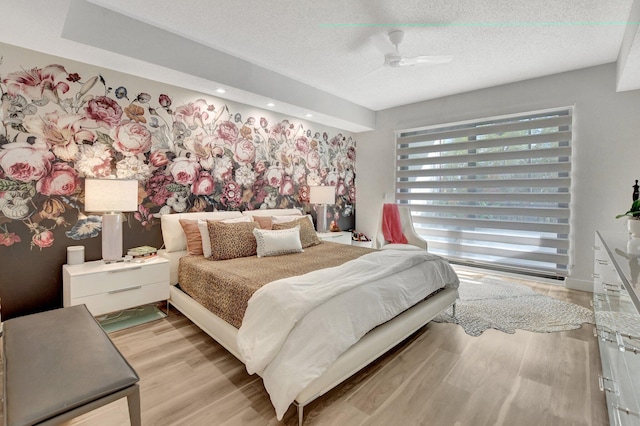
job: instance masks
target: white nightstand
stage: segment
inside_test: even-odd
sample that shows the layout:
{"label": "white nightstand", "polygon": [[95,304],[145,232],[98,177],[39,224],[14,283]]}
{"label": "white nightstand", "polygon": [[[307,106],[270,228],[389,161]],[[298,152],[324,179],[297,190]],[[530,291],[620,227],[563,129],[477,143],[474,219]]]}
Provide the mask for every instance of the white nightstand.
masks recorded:
{"label": "white nightstand", "polygon": [[319,238],[324,241],[331,242],[348,245],[351,245],[351,238],[352,234],[348,231],[341,231],[337,232],[316,232]]}
{"label": "white nightstand", "polygon": [[90,311],[94,316],[169,299],[169,261],[161,256],[141,263],[130,262],[106,264],[102,261],[93,261],[75,265],[63,265],[63,303],[64,307],[85,303]]}

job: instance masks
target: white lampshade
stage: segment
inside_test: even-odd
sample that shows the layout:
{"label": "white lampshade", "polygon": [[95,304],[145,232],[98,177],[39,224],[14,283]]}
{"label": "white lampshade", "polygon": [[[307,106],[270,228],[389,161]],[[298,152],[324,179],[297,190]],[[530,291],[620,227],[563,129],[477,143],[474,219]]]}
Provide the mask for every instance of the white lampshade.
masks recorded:
{"label": "white lampshade", "polygon": [[310,203],[315,204],[335,204],[335,187],[331,186],[310,186]]}
{"label": "white lampshade", "polygon": [[85,179],[85,212],[119,212],[136,211],[138,208],[138,180],[109,179]]}
{"label": "white lampshade", "polygon": [[114,262],[122,259],[123,255],[122,228],[122,212],[138,210],[138,180],[102,179],[85,179],[85,212],[102,213],[102,255],[104,262]]}

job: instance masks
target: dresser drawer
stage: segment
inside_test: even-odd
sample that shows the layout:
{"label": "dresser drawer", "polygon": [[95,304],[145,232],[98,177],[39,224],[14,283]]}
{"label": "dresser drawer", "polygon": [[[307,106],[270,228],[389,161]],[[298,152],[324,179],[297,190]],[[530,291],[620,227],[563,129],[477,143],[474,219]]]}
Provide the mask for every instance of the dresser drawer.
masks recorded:
{"label": "dresser drawer", "polygon": [[93,271],[90,272],[84,271],[77,273],[73,270],[69,271],[70,276],[64,278],[73,279],[73,285],[69,287],[71,299],[109,292],[115,290],[120,290],[135,286],[143,286],[167,280],[169,275],[168,263],[163,262],[152,264],[141,264],[129,263],[105,270]]}
{"label": "dresser drawer", "polygon": [[71,300],[71,305],[85,304],[91,313],[95,316],[130,308],[158,301],[167,300],[169,297],[169,285],[165,282],[158,283],[132,286],[113,290],[102,294],[97,294],[84,297],[75,298]]}

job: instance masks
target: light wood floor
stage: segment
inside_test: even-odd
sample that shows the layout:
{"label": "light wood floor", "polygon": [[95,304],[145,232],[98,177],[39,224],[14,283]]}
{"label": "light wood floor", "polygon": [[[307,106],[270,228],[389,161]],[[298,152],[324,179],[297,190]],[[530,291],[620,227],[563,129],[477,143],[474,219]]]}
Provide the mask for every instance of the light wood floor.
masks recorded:
{"label": "light wood floor", "polygon": [[[510,335],[491,329],[478,338],[469,336],[457,325],[432,323],[424,327],[398,347],[342,385],[312,403],[305,411],[305,425],[536,425],[607,425],[608,421],[604,397],[598,388],[599,358],[592,325],[584,325],[580,330],[545,334],[520,331]],[[111,338],[141,377],[142,420],[145,425],[277,425],[275,414],[259,377],[248,375],[241,363],[173,308],[168,318],[110,334]],[[72,421],[68,425],[129,425],[127,407],[125,398]],[[521,281],[531,285],[535,290],[556,298],[589,307],[590,294],[535,282]],[[282,424],[295,425],[297,419],[294,407],[288,411]],[[460,275],[476,274],[459,270]]]}

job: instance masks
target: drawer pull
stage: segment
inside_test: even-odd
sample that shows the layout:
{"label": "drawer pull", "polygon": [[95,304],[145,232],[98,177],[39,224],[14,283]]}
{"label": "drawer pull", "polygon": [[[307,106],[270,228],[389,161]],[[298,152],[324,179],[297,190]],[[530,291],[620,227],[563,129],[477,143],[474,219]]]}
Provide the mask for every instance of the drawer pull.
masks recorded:
{"label": "drawer pull", "polygon": [[[635,355],[639,354],[640,352],[640,348],[638,348],[634,346],[628,345],[624,342],[622,333],[616,332],[616,338],[619,350],[622,352],[631,352]],[[633,339],[633,336],[629,337]]]}
{"label": "drawer pull", "polygon": [[592,273],[591,275],[593,279],[600,279],[601,277],[601,275],[596,273]]}
{"label": "drawer pull", "polygon": [[596,251],[601,250],[601,247],[596,245],[595,245],[592,247],[594,251],[595,249]]}
{"label": "drawer pull", "polygon": [[136,287],[132,287],[109,291],[108,294],[114,294],[119,293],[136,290],[141,289],[142,286],[134,286]]}
{"label": "drawer pull", "polygon": [[[603,376],[599,374],[598,376],[599,386],[600,391],[608,392],[613,393],[616,395],[619,395],[615,381],[611,378]],[[605,382],[605,381],[611,383],[611,387],[606,387]]]}
{"label": "drawer pull", "polygon": [[609,261],[606,260],[596,259],[596,262],[600,265],[609,265]]}
{"label": "drawer pull", "polygon": [[125,268],[121,269],[111,270],[107,271],[110,273],[117,273],[126,272],[134,270],[142,269],[142,266],[137,266],[135,267]]}
{"label": "drawer pull", "polygon": [[639,413],[628,408],[625,408],[618,405],[614,405],[617,410],[622,412],[628,415],[632,415],[638,417],[640,417],[640,413]]}

